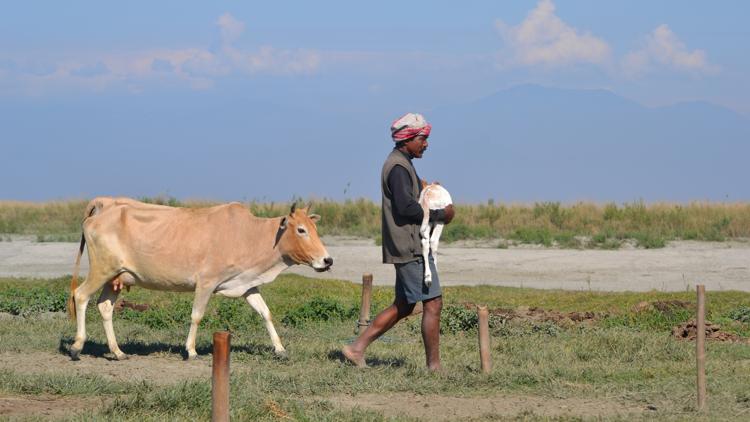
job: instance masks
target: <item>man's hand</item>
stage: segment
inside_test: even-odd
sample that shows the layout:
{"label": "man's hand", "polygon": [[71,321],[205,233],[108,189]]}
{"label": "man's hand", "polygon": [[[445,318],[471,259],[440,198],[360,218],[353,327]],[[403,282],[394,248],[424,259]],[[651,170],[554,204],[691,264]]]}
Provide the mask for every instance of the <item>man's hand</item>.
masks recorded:
{"label": "man's hand", "polygon": [[444,208],[445,213],[444,222],[445,224],[449,224],[451,222],[455,215],[455,211],[453,205],[454,204],[450,204]]}

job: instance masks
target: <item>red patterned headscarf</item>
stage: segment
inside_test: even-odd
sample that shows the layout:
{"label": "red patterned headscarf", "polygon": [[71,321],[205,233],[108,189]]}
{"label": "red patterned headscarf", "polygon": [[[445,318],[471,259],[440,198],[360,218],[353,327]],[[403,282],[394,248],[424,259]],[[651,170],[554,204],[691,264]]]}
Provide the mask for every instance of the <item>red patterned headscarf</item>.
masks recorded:
{"label": "red patterned headscarf", "polygon": [[421,135],[427,137],[430,135],[431,130],[431,126],[424,118],[421,114],[413,113],[407,113],[393,122],[390,129],[391,129],[392,138],[394,142],[400,142]]}

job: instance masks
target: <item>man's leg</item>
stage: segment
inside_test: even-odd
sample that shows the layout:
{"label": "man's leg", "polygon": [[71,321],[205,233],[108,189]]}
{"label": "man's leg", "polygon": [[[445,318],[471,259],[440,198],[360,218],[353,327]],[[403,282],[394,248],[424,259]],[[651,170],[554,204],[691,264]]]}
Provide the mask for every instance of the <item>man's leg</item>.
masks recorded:
{"label": "man's leg", "polygon": [[441,369],[439,345],[440,335],[440,318],[442,307],[442,295],[434,298],[423,301],[423,312],[421,329],[425,349],[427,366],[429,370],[437,371]]}
{"label": "man's leg", "polygon": [[408,304],[405,299],[397,298],[393,304],[378,314],[372,322],[359,336],[352,344],[344,347],[342,352],[346,358],[357,366],[362,367],[366,366],[364,358],[364,353],[367,347],[375,340],[395,325],[398,321],[411,314],[414,308],[415,304]]}

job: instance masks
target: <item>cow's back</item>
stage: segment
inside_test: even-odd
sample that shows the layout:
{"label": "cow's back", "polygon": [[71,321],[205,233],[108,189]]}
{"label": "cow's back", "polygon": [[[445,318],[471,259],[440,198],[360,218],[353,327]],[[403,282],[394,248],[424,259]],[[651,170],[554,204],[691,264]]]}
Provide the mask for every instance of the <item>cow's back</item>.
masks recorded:
{"label": "cow's back", "polygon": [[238,240],[251,215],[242,205],[236,203],[196,209],[178,208],[144,203],[128,198],[98,198],[94,214],[84,221],[84,232],[89,248],[89,259],[115,272],[127,272],[135,275],[136,283],[148,288],[166,290],[193,290],[197,279],[201,277],[220,277],[220,272],[232,271],[233,262],[237,260]]}

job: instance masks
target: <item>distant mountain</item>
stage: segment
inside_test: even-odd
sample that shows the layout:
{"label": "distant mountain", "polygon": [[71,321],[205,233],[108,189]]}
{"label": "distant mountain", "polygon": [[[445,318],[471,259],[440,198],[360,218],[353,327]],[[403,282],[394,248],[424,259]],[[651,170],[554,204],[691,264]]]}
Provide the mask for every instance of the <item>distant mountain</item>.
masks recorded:
{"label": "distant mountain", "polygon": [[[336,110],[311,106],[315,98],[304,98],[307,104],[260,96],[249,90],[222,96],[211,92],[96,96],[63,99],[0,99],[0,180],[0,199],[48,199],[110,195],[146,196],[166,193],[181,198],[287,201],[294,197],[356,198],[362,196],[380,200],[380,167],[391,146],[388,125],[398,112],[390,105],[366,105],[360,97],[352,98],[352,108],[343,102]],[[467,103],[424,112],[434,127],[425,159],[414,162],[422,178],[442,181],[458,202],[501,201],[620,201],[750,200],[747,164],[750,153],[750,121],[730,110],[704,102],[679,103],[668,107],[648,108],[606,90],[574,90],[522,85]]]}
{"label": "distant mountain", "polygon": [[649,108],[605,90],[574,90],[521,85],[470,103],[435,109],[428,116],[434,126],[430,159],[420,164],[426,171],[439,177],[460,200],[477,201],[488,198],[525,201],[544,200],[573,201],[577,200],[624,201],[643,199],[651,201],[728,200],[750,200],[747,163],[750,153],[750,120],[728,109],[705,102],[681,103],[666,107]]}

